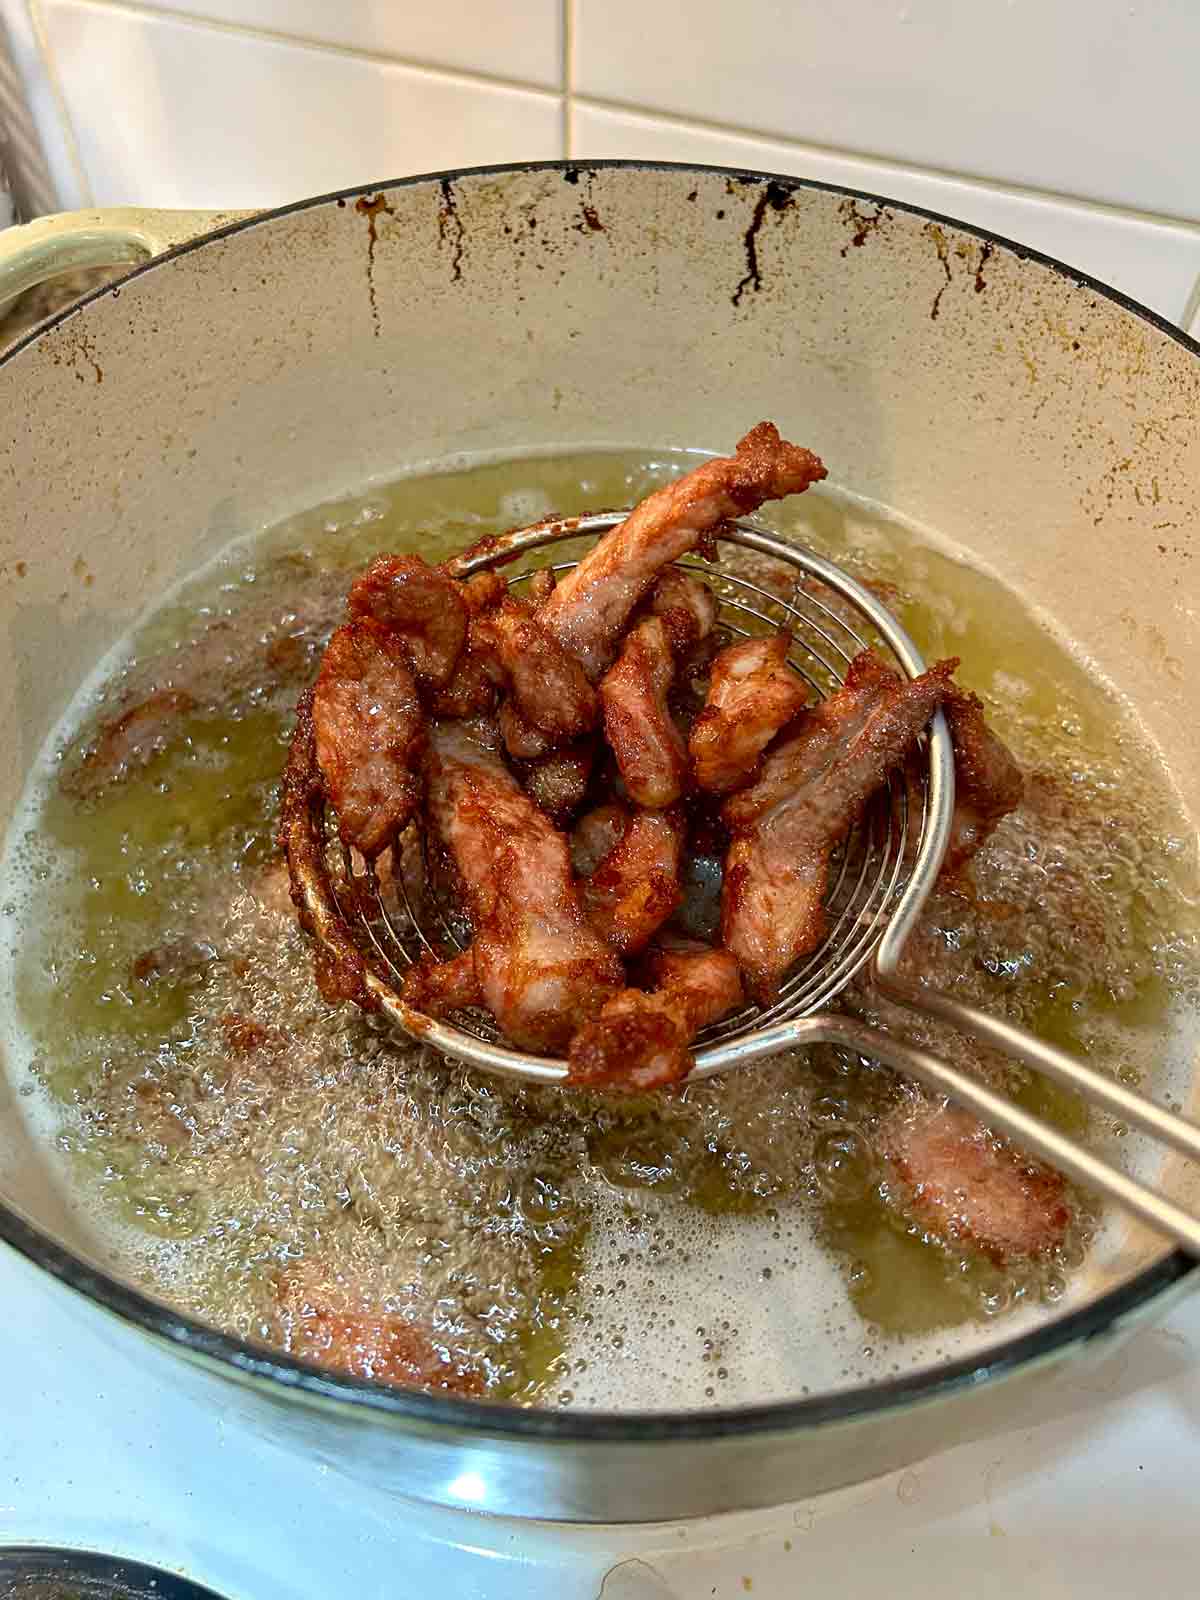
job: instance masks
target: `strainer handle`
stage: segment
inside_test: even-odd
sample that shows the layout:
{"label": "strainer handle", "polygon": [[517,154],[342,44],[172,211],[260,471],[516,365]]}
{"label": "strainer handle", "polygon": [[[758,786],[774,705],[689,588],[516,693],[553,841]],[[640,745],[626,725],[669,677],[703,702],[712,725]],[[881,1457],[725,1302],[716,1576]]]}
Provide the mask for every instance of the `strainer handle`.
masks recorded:
{"label": "strainer handle", "polygon": [[1191,1159],[1200,1160],[1200,1127],[1103,1074],[1071,1054],[1056,1047],[1012,1023],[957,1000],[939,990],[909,983],[877,969],[873,979],[880,992],[916,1013],[933,1016],[1079,1093],[1095,1106],[1157,1138]]}
{"label": "strainer handle", "polygon": [[[1098,1191],[1200,1259],[1200,1220],[1180,1207],[933,1053],[853,1018],[831,1013],[819,1013],[767,1027],[724,1049],[721,1060],[692,1075],[699,1077],[791,1049],[827,1043],[882,1062],[942,1093],[1086,1187]],[[910,992],[906,986],[889,979],[885,992],[915,1011],[938,1016],[1075,1088],[1095,1104],[1105,1106],[1189,1155],[1200,1157],[1200,1129],[1020,1030],[939,994],[937,1007],[929,1003],[933,991]]]}

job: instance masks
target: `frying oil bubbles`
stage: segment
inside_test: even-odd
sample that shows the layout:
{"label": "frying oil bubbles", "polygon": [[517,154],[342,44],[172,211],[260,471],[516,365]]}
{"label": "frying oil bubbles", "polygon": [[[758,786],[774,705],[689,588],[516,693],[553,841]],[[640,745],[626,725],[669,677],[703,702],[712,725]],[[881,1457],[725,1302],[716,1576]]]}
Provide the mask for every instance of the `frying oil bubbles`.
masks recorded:
{"label": "frying oil bubbles", "polygon": [[[175,1305],[241,1336],[281,1342],[280,1287],[300,1270],[318,1271],[383,1314],[418,1315],[439,1350],[482,1371],[495,1396],[580,1409],[730,1406],[817,1394],[953,1358],[1086,1293],[1088,1228],[1038,1272],[1002,1271],[931,1241],[881,1202],[871,1134],[896,1094],[890,1074],[827,1052],[776,1062],[657,1101],[618,1101],[513,1088],[465,1071],[321,1001],[270,845],[270,814],[289,716],[353,571],[382,548],[414,548],[438,558],[501,526],[630,501],[688,460],[594,456],[515,462],[398,483],[362,499],[319,508],[238,546],[170,595],[82,690],[34,777],[9,839],[3,886],[5,1015],[17,1017],[5,1055],[36,1140],[61,1149],[63,1178],[90,1216],[96,1250]],[[1181,1029],[1195,968],[1189,920],[1196,873],[1166,780],[1131,722],[1009,594],[903,527],[833,493],[808,496],[796,528],[807,541],[895,589],[893,604],[930,657],[954,652],[1025,764],[1042,774],[1029,805],[1003,826],[979,869],[980,896],[1017,908],[998,922],[951,895],[931,905],[926,956],[937,979],[1179,1097],[1191,1055]],[[178,741],[83,802],[63,789],[91,730],[158,683],[164,660],[196,704]],[[1078,1110],[1011,1076],[1005,1086],[1066,1126]]]}

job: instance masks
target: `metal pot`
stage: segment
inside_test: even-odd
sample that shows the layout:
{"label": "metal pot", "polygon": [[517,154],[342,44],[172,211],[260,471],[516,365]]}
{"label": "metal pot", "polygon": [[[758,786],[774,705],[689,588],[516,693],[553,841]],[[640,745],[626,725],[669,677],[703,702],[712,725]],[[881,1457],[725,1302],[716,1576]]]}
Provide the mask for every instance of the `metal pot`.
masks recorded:
{"label": "metal pot", "polygon": [[[0,301],[55,271],[119,259],[146,261],[0,360],[0,652],[0,729],[10,754],[0,773],[0,816],[10,816],[30,761],[78,683],[149,599],[236,534],[394,472],[400,464],[535,446],[727,446],[749,419],[768,414],[820,448],[836,479],[948,536],[1038,606],[1138,710],[1192,816],[1200,815],[1200,745],[1191,690],[1200,677],[1200,613],[1196,609],[1200,471],[1200,349],[1162,319],[1065,267],[976,230],[889,201],[758,173],[608,162],[474,170],[355,190],[246,219],[124,212],[50,219],[0,238]],[[955,1442],[1051,1409],[1058,1377],[1193,1281],[1191,1263],[1131,1223],[1092,1302],[1019,1339],[998,1337],[986,1357],[831,1397],[738,1411],[649,1416],[539,1413],[394,1391],[319,1373],[195,1325],[121,1283],[100,1263],[13,1104],[0,1105],[0,1236],[95,1307],[113,1314],[139,1361],[156,1351],[188,1379],[237,1400],[272,1432],[408,1495],[508,1514],[616,1522],[655,1520],[767,1505],[864,1479]],[[1189,1200],[1186,1176],[1167,1158],[1158,1177],[1177,1199]]]}

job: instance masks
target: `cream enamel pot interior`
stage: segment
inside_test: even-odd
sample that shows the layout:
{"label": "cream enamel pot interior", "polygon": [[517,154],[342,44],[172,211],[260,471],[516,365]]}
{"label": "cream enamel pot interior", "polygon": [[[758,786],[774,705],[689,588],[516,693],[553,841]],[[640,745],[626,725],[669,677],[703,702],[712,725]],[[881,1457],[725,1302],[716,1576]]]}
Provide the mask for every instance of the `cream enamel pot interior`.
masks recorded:
{"label": "cream enamel pot interior", "polygon": [[[0,639],[1,817],[10,816],[29,764],[79,682],[151,598],[235,535],[417,463],[539,446],[726,446],[761,415],[820,450],[835,480],[938,531],[1030,598],[1136,706],[1193,817],[1200,816],[1200,744],[1193,695],[1199,676],[1200,350],[1163,320],[1076,273],[1003,241],[891,202],[758,174],[616,162],[476,170],[371,187],[244,219],[125,212],[51,219],[0,235],[0,302],[54,272],[117,260],[146,262],[0,359]],[[416,1497],[506,1514],[616,1522],[656,1520],[779,1503],[886,1472],[941,1447],[1052,1409],[1059,1379],[1192,1282],[1191,1264],[1135,1225],[1124,1226],[1088,1303],[968,1361],[829,1397],[738,1411],[653,1416],[537,1413],[391,1391],[322,1374],[189,1323],[114,1277],[0,1080],[0,1236],[68,1288],[61,1305],[105,1333],[317,1456]],[[1198,1200],[1179,1164],[1165,1157],[1157,1178],[1182,1203]]]}

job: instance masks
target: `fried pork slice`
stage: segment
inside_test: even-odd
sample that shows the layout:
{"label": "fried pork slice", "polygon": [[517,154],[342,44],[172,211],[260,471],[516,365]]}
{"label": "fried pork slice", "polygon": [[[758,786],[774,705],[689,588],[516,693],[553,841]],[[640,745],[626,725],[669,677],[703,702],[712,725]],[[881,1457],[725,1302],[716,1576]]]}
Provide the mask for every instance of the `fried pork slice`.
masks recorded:
{"label": "fried pork slice", "polygon": [[489,671],[487,657],[472,647],[471,627],[474,621],[500,603],[507,593],[507,582],[497,573],[484,570],[461,583],[460,591],[469,619],[466,643],[447,682],[427,698],[432,716],[445,720],[470,718],[493,711],[497,697],[497,688]]}
{"label": "fried pork slice", "polygon": [[473,959],[482,999],[508,1037],[520,1047],[539,1052],[563,1051],[578,1025],[595,1015],[624,980],[621,963],[585,920],[572,874],[567,840],[521,789],[495,753],[476,743],[462,726],[435,726],[429,743],[428,818],[456,867],[474,934]]}
{"label": "fried pork slice", "polygon": [[652,990],[626,989],[609,1001],[596,1018],[582,1027],[570,1043],[568,1080],[579,1085],[647,1090],[683,1080],[694,1064],[690,1043],[702,1029],[737,1007],[744,997],[737,964],[728,953],[692,941],[672,940],[669,947],[651,951],[643,970]]}
{"label": "fried pork slice", "polygon": [[546,600],[556,587],[557,580],[554,571],[547,567],[538,569],[531,574],[528,585],[528,596],[531,603],[536,607]]}
{"label": "fried pork slice", "polygon": [[[290,897],[306,930],[316,931],[307,903],[305,880],[319,879],[326,869],[324,843],[313,826],[313,811],[327,799],[325,783],[318,764],[313,712],[316,685],[302,694],[297,705],[296,720],[281,783],[277,845],[286,857]],[[314,950],[315,981],[323,997],[331,1006],[348,1000],[369,1012],[379,1009],[379,1000],[368,980],[368,970],[362,954],[342,916],[336,914],[326,920]]]}
{"label": "fried pork slice", "polygon": [[422,683],[440,689],[450,681],[466,641],[468,617],[462,586],[418,555],[381,555],[354,581],[347,600],[351,619],[370,618],[394,630],[402,638],[413,674]]}
{"label": "fried pork slice", "polygon": [[455,1360],[449,1351],[439,1351],[428,1333],[414,1322],[369,1306],[366,1297],[332,1275],[307,1264],[282,1277],[277,1286],[277,1303],[284,1349],[295,1357],[350,1376],[402,1387],[419,1388],[476,1396],[484,1389],[483,1375],[469,1365]]}
{"label": "fried pork slice", "polygon": [[619,838],[580,886],[582,904],[592,926],[624,957],[639,952],[682,902],[681,871],[687,823],[678,807],[662,811],[635,812]]}
{"label": "fried pork slice", "polygon": [[1000,821],[1021,803],[1025,786],[1021,769],[1004,743],[992,732],[985,721],[983,705],[977,696],[952,685],[943,703],[954,747],[955,777],[955,805],[951,837],[942,871],[951,877],[960,873],[990,836]]}
{"label": "fried pork slice", "polygon": [[733,836],[726,859],[722,899],[722,941],[737,959],[751,992],[761,1004],[770,1004],[785,973],[801,957],[820,945],[827,924],[823,905],[831,853],[856,821],[871,796],[909,749],[943,701],[956,660],[944,661],[913,681],[900,678],[870,651],[853,658],[842,689],[808,713],[766,754],[757,782],[727,799],[722,815]]}
{"label": "fried pork slice", "polygon": [[662,617],[674,654],[679,657],[711,633],[717,619],[717,601],[708,585],[693,574],[674,567],[668,567],[658,578],[651,590],[646,609],[652,615]]}
{"label": "fried pork slice", "polygon": [[746,639],[721,651],[713,661],[706,705],[692,727],[688,741],[693,771],[699,787],[717,793],[728,793],[749,779],[766,745],[798,714],[809,696],[806,684],[786,662],[791,643],[791,633],[781,632],[769,638]]}
{"label": "fried pork slice", "polygon": [[762,421],[740,441],[734,456],[710,460],[648,496],[595,546],[573,571],[566,574],[539,609],[539,621],[581,662],[590,680],[597,683],[612,661],[628,619],[662,569],[699,544],[724,521],[749,514],[765,502],[801,492],[827,474],[820,460],[806,449],[784,441],[773,424]]}
{"label": "fried pork slice", "polygon": [[651,616],[638,623],[628,636],[618,659],[600,685],[606,739],[614,754],[626,789],[633,802],[650,809],[672,805],[682,795],[688,779],[687,751],[667,701],[677,669],[663,618]]}
{"label": "fried pork slice", "polygon": [[182,734],[183,719],[198,707],[196,700],[187,691],[159,689],[119,716],[105,722],[76,769],[64,782],[64,787],[77,795],[88,797],[135,768],[146,764]]}
{"label": "fried pork slice", "polygon": [[719,635],[716,630],[718,603],[710,587],[693,574],[676,567],[668,567],[653,584],[647,601],[635,616],[635,622],[647,615],[660,618],[664,626],[675,662],[670,704],[684,735],[703,703],[710,665],[727,635]]}
{"label": "fried pork slice", "polygon": [[930,1230],[945,1239],[970,1243],[997,1261],[1044,1253],[1061,1244],[1072,1216],[1062,1174],[1024,1156],[967,1113],[956,1108],[922,1101],[919,1105],[905,1104],[887,1117],[878,1132],[878,1145],[888,1165],[890,1198]]}
{"label": "fried pork slice", "polygon": [[550,632],[545,631],[527,603],[508,597],[471,625],[471,649],[484,657],[494,676],[507,687],[516,711],[557,745],[581,736],[594,727],[599,712],[596,694],[579,664]]}
{"label": "fried pork slice", "polygon": [[507,751],[516,761],[533,761],[548,754],[553,748],[553,739],[525,717],[512,700],[505,700],[501,706],[497,718],[497,725]]}
{"label": "fried pork slice", "polygon": [[461,597],[471,619],[481,616],[495,608],[508,594],[507,580],[498,572],[484,569],[464,580],[461,585]]}
{"label": "fried pork slice", "polygon": [[589,738],[550,752],[528,763],[521,772],[522,785],[526,792],[559,828],[566,827],[585,799],[595,759],[595,741]]}
{"label": "fried pork slice", "polygon": [[421,799],[420,760],[425,744],[425,720],[408,662],[407,647],[394,631],[371,619],[360,619],[336,629],[326,649],[314,689],[312,716],[316,742],[316,757],[328,798],[337,812],[341,839],[371,860],[390,844],[409,821]]}
{"label": "fried pork slice", "polygon": [[607,855],[613,850],[630,826],[631,817],[627,808],[618,802],[610,802],[591,809],[575,824],[570,843],[572,862],[575,872],[582,878],[590,877]]}
{"label": "fried pork slice", "polygon": [[586,737],[555,749],[555,740],[526,719],[511,699],[500,707],[497,725],[508,753],[519,763],[522,787],[559,827],[565,827],[581,806],[586,795],[596,755],[595,738]]}
{"label": "fried pork slice", "polygon": [[428,699],[431,715],[442,720],[460,720],[489,713],[494,709],[497,697],[497,689],[482,660],[468,648],[463,651],[449,680],[445,686],[432,692]]}
{"label": "fried pork slice", "polygon": [[406,975],[403,996],[407,1004],[429,1016],[442,1018],[456,1011],[480,1006],[483,1002],[479,980],[475,970],[473,950],[468,950],[452,958],[439,961],[426,951]]}

